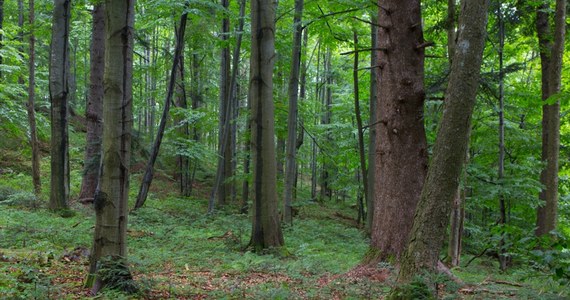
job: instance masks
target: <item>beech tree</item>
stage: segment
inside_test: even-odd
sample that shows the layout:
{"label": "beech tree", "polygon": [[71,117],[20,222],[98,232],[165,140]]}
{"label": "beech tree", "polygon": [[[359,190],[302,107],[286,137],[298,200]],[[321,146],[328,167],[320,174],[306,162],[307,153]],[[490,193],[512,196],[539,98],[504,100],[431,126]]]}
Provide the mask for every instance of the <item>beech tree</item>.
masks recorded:
{"label": "beech tree", "polygon": [[471,131],[471,117],[475,104],[486,34],[487,15],[489,0],[463,0],[462,5],[457,45],[456,44],[451,73],[445,98],[443,114],[440,122],[432,158],[426,180],[421,193],[421,199],[415,212],[412,229],[405,253],[401,260],[401,265],[398,281],[405,282],[411,280],[414,275],[420,274],[421,270],[435,271],[439,258],[439,254],[444,242],[453,200],[456,195],[460,176]]}
{"label": "beech tree", "polygon": [[555,98],[561,89],[561,74],[566,26],[566,9],[567,1],[556,0],[555,21],[553,36],[555,40],[551,40],[548,10],[550,6],[546,3],[539,5],[537,9],[536,27],[541,58],[542,84],[543,115],[542,124],[542,160],[546,165],[541,174],[540,180],[544,187],[538,198],[544,202],[537,210],[537,224],[536,235],[540,236],[548,233],[556,228],[558,200],[558,182],[560,135],[560,100]]}
{"label": "beech tree", "polygon": [[92,40],[90,48],[90,80],[89,93],[87,101],[85,115],[87,123],[86,143],[84,161],[84,169],[80,193],[79,197],[80,201],[91,201],[94,195],[97,185],[99,168],[101,157],[101,140],[103,124],[102,116],[103,112],[103,106],[104,88],[103,84],[104,70],[105,40],[105,20],[104,22],[105,11],[103,3],[99,3],[94,6],[92,14]]}
{"label": "beech tree", "polygon": [[[134,0],[119,1],[105,0],[105,60],[104,83],[105,88],[104,97],[102,160],[99,183],[94,198],[94,205],[96,217],[93,248],[90,260],[90,279],[88,285],[96,278],[92,293],[96,293],[109,282],[104,282],[100,276],[96,276],[99,268],[106,263],[127,259],[126,232],[127,228],[129,181],[129,170],[131,154],[132,104],[132,68],[134,21]],[[111,283],[118,278],[107,278]],[[121,264],[126,268],[126,264]]]}
{"label": "beech tree", "polygon": [[252,136],[253,186],[253,224],[251,244],[256,251],[271,248],[278,248],[284,246],[284,241],[277,210],[277,194],[275,148],[274,139],[273,71],[275,56],[275,8],[273,0],[251,0],[251,29],[252,35],[251,39],[250,76],[250,100],[252,104]]}
{"label": "beech tree", "polygon": [[50,61],[49,86],[51,105],[51,185],[49,207],[54,210],[67,208],[69,197],[69,161],[68,112],[69,78],[69,40],[71,5],[71,0],[55,0],[54,5]]}

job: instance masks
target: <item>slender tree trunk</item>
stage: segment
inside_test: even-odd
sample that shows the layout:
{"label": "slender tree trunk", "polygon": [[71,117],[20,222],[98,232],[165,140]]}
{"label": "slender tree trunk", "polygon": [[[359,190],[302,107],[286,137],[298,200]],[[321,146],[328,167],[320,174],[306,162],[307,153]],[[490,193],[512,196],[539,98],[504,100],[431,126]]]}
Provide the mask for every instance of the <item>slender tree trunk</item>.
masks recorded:
{"label": "slender tree trunk", "polygon": [[186,11],[181,15],[179,31],[176,36],[177,40],[176,43],[175,54],[173,60],[167,94],[164,105],[164,109],[161,118],[158,130],[145,171],[136,201],[134,209],[141,208],[146,200],[153,178],[154,172],[154,165],[158,156],[169,114],[170,105],[171,104],[175,86],[177,69],[180,62],[184,45],[184,37],[188,13]]}
{"label": "slender tree trunk", "polygon": [[[218,158],[218,173],[216,181],[214,189],[218,189],[216,198],[216,191],[211,193],[217,200],[217,205],[224,206],[230,193],[229,189],[230,183],[226,181],[232,176],[231,173],[231,137],[229,132],[231,113],[232,109],[229,95],[231,90],[230,83],[230,58],[229,35],[229,18],[228,14],[224,14],[222,21],[221,32],[221,38],[223,45],[220,61],[220,66],[219,121]],[[226,10],[229,9],[229,0],[221,0],[221,4]],[[210,212],[214,208],[209,208]]]}
{"label": "slender tree trunk", "polygon": [[461,188],[457,188],[456,195],[453,201],[450,224],[450,231],[448,253],[449,260],[449,264],[454,267],[459,266],[461,253],[462,243],[463,222],[464,218],[464,207],[463,203],[465,198],[462,192]]}
{"label": "slender tree trunk", "polygon": [[[185,155],[177,155],[177,161],[179,173],[178,175],[180,183],[180,191],[181,195],[186,197],[191,195],[190,167],[189,158]],[[176,106],[182,109],[187,109],[187,104],[185,83],[184,74],[184,55],[182,54],[176,70],[179,79],[176,85]],[[179,125],[178,132],[183,139],[190,139],[190,131],[189,124],[179,117],[174,121]]]}
{"label": "slender tree trunk", "polygon": [[103,3],[99,3],[94,6],[92,17],[92,39],[90,51],[90,86],[88,99],[85,112],[87,123],[86,146],[84,161],[84,171],[79,199],[82,200],[92,200],[97,186],[99,168],[101,156],[101,140],[103,124],[102,116],[103,112],[103,106],[104,88],[103,84],[104,70],[105,40],[105,27],[104,22],[105,12]]}
{"label": "slender tree trunk", "polygon": [[293,36],[293,40],[292,61],[288,87],[289,112],[287,125],[288,129],[286,156],[285,184],[284,197],[284,222],[288,223],[292,225],[292,203],[294,192],[297,166],[296,162],[298,110],[300,64],[301,56],[302,32],[302,17],[304,0],[295,0],[295,10],[293,22],[294,29]]}
{"label": "slender tree trunk", "polygon": [[52,34],[50,59],[49,86],[51,105],[51,186],[49,207],[53,210],[63,209],[67,208],[69,197],[69,174],[68,117],[69,113],[68,108],[69,82],[69,39],[71,0],[56,0],[54,4]]}
{"label": "slender tree trunk", "polygon": [[[219,148],[219,154],[217,171],[213,189],[209,201],[208,212],[212,213],[214,209],[214,201],[216,197],[216,191],[218,194],[218,205],[224,205],[228,196],[234,193],[235,183],[224,182],[233,176],[234,168],[234,162],[235,152],[230,150],[235,142],[235,133],[233,121],[237,110],[237,99],[236,95],[237,83],[237,75],[239,68],[239,63],[243,28],[244,24],[245,4],[242,0],[240,3],[240,20],[238,26],[238,31],[236,44],[233,55],[233,67],[230,79],[227,83],[228,89],[225,100],[220,103],[220,114],[224,114],[220,125]],[[229,52],[228,54],[228,72],[229,70]],[[225,85],[224,81],[228,79],[222,79],[222,85]],[[222,70],[226,67],[222,63]]]}
{"label": "slender tree trunk", "polygon": [[485,41],[488,6],[488,0],[463,0],[458,39],[449,82],[444,103],[443,115],[440,122],[429,171],[421,195],[421,199],[417,207],[407,248],[401,260],[401,265],[398,281],[403,282],[411,280],[414,275],[419,275],[421,271],[435,271],[439,258],[439,254],[444,242],[453,200],[456,195],[470,134],[472,113],[475,104],[483,52]]}
{"label": "slender tree trunk", "polygon": [[500,269],[504,272],[507,268],[507,259],[505,245],[505,236],[504,227],[507,222],[506,213],[505,196],[503,193],[503,182],[505,165],[505,133],[504,110],[504,70],[503,61],[504,39],[505,33],[504,22],[500,2],[497,9],[497,15],[499,24],[499,45],[498,49],[499,59],[499,109],[498,113],[499,117],[499,142],[498,175],[498,180],[500,185],[499,196],[500,217],[499,224],[501,227],[501,238],[499,242],[499,259]]}
{"label": "slender tree trunk", "polygon": [[354,58],[353,73],[354,95],[355,114],[356,116],[358,136],[358,146],[360,158],[360,170],[363,184],[364,198],[367,203],[369,202],[368,185],[366,163],[366,155],[365,151],[363,126],[361,113],[360,109],[359,90],[359,79],[358,81],[359,73],[359,62],[358,39],[358,35],[355,29],[353,33],[354,45],[355,49]]}
{"label": "slender tree trunk", "polygon": [[[368,183],[368,189],[366,231],[368,235],[370,235],[373,221],[376,193],[376,169],[375,152],[377,141],[377,107],[377,77],[378,67],[376,66],[377,60],[377,51],[372,50],[370,64],[371,68],[370,73],[370,89],[369,112],[369,128],[368,163],[367,177]],[[371,15],[371,48],[377,48],[377,30],[378,14],[373,12]]]}
{"label": "slender tree trunk", "polygon": [[[458,266],[459,264],[461,252],[461,243],[463,231],[463,221],[464,207],[461,186],[459,186],[453,204],[450,223],[450,233],[448,249],[449,262],[451,266]],[[447,41],[449,66],[451,69],[456,43],[456,24],[457,20],[456,15],[456,7],[455,0],[448,0],[447,29],[447,35],[448,39]]]}
{"label": "slender tree trunk", "polygon": [[90,260],[90,275],[86,285],[91,286],[94,277],[96,280],[92,290],[95,295],[107,282],[103,282],[101,277],[96,277],[99,266],[103,263],[103,259],[110,257],[114,260],[121,259],[126,260],[127,256],[126,234],[128,221],[129,169],[131,156],[132,116],[132,78],[134,19],[134,0],[117,1],[105,0],[105,60],[104,83],[105,87],[104,98],[104,116],[101,169],[99,183],[95,194],[94,205],[96,216],[93,249]]}
{"label": "slender tree trunk", "polygon": [[[29,72],[28,89],[28,101],[27,106],[28,120],[30,127],[30,141],[32,152],[32,176],[35,195],[39,195],[41,192],[40,161],[41,159],[37,133],[35,113],[35,32],[35,13],[34,0],[29,0],[29,22],[30,26],[29,41],[29,55],[28,68]],[[19,3],[20,10],[23,10],[23,5],[22,0],[17,3]],[[22,12],[22,26],[23,24],[23,11]]]}
{"label": "slender tree trunk", "polygon": [[[541,182],[546,188],[541,192],[540,199],[545,201],[544,206],[540,206],[537,211],[537,226],[536,235],[540,236],[548,233],[556,228],[558,197],[558,172],[560,137],[560,103],[558,99],[552,104],[543,104],[542,139],[543,139],[542,156],[542,160],[546,163],[546,167],[541,174]],[[549,6],[545,4],[539,7],[537,14],[537,29],[541,54],[542,74],[542,98],[545,101],[559,93],[561,86],[561,72],[564,46],[566,23],[566,8],[567,2],[563,0],[557,0],[555,14],[554,41],[552,45],[551,51],[549,51],[549,41],[548,16],[545,11]]]}
{"label": "slender tree trunk", "polygon": [[378,53],[379,70],[378,75],[377,105],[378,117],[381,121],[378,125],[376,155],[376,187],[377,187],[371,238],[372,247],[378,250],[380,259],[399,258],[405,247],[412,224],[415,208],[419,200],[427,169],[427,146],[424,127],[423,108],[425,95],[423,82],[424,78],[424,52],[426,44],[423,38],[420,1],[416,0],[397,1],[379,1],[379,22],[389,24],[389,27],[380,27],[378,33],[378,47],[387,49]]}
{"label": "slender tree trunk", "polygon": [[[317,183],[318,179],[317,174],[317,147],[316,142],[313,138],[312,142],[311,153],[311,198],[313,201],[317,201]],[[315,99],[321,99],[321,82],[322,78],[320,66],[321,66],[321,44],[319,39],[316,46],[317,50],[317,61],[315,81]],[[318,124],[318,119],[315,119],[315,124]]]}
{"label": "slender tree trunk", "polygon": [[[331,55],[331,50],[328,46],[325,56],[324,69],[325,86],[324,90],[323,105],[324,112],[321,120],[321,124],[326,125],[331,123],[332,115],[332,85],[333,81],[332,78]],[[329,171],[330,167],[330,162],[326,159],[322,166],[321,174],[320,187],[320,197],[323,201],[327,198],[330,200],[332,197],[332,191],[330,185],[330,175]],[[325,134],[325,138],[328,144],[330,141],[330,131],[328,128]]]}
{"label": "slender tree trunk", "polygon": [[274,43],[275,39],[275,9],[273,0],[251,0],[251,28],[252,33],[250,67],[250,94],[252,105],[252,145],[254,205],[251,243],[256,251],[269,248],[278,248],[284,246],[284,241],[277,210],[276,168],[274,136],[275,132],[274,127],[273,80],[272,81],[275,55]]}

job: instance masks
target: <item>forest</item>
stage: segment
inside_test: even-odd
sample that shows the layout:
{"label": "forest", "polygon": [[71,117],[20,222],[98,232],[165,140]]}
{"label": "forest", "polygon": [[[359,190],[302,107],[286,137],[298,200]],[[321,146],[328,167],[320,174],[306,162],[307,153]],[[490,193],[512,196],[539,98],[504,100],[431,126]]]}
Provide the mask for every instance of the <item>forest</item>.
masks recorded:
{"label": "forest", "polygon": [[566,0],[324,0],[137,0],[0,0],[0,299],[570,299],[570,145],[570,76]]}

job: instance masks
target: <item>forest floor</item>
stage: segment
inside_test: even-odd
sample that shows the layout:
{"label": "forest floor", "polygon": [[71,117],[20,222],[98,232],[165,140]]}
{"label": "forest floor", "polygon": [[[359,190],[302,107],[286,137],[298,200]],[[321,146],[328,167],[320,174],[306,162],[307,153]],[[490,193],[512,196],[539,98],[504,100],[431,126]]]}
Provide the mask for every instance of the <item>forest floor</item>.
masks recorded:
{"label": "forest floor", "polygon": [[[284,226],[285,242],[291,255],[287,257],[254,254],[247,249],[251,224],[248,216],[237,213],[238,207],[230,206],[210,216],[206,215],[208,187],[198,185],[194,197],[182,198],[174,196],[176,184],[164,178],[154,183],[145,207],[129,214],[128,246],[130,267],[141,293],[130,296],[107,290],[96,299],[350,299],[383,299],[395,284],[394,268],[385,262],[375,266],[359,265],[368,250],[368,240],[352,218],[357,212],[347,203],[336,203],[324,205],[308,201],[298,203],[299,213],[292,226]],[[83,289],[94,222],[92,208],[73,201],[74,215],[65,218],[46,210],[44,202],[35,198],[28,190],[20,190],[22,178],[14,174],[0,174],[0,299],[90,299],[89,289]],[[468,268],[457,268],[452,271],[465,283],[459,284],[441,277],[436,288],[440,299],[568,299],[569,291],[546,277],[542,278],[534,271],[513,267],[506,273],[499,272],[495,261],[484,257],[476,259]]]}

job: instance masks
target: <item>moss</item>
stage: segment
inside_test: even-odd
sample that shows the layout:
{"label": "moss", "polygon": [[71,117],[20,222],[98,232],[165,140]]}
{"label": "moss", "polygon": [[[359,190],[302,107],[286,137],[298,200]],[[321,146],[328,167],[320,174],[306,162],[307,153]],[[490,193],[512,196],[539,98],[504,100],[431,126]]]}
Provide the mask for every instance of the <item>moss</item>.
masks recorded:
{"label": "moss", "polygon": [[417,277],[409,283],[400,285],[392,289],[391,293],[385,298],[388,300],[407,300],[416,299],[420,300],[424,299],[427,300],[436,299],[428,285],[423,278]]}

